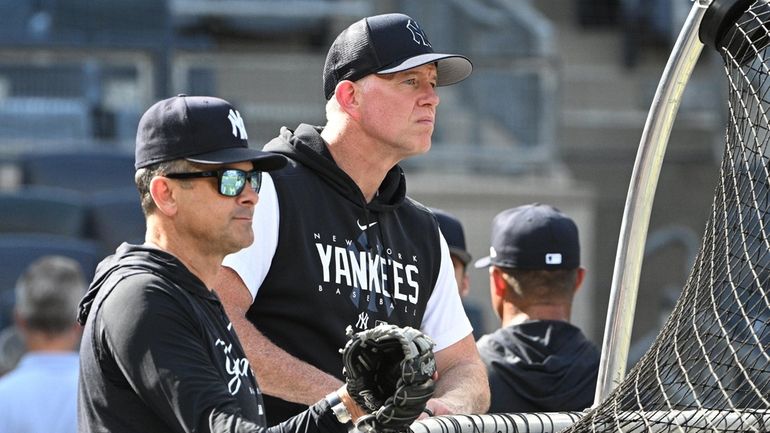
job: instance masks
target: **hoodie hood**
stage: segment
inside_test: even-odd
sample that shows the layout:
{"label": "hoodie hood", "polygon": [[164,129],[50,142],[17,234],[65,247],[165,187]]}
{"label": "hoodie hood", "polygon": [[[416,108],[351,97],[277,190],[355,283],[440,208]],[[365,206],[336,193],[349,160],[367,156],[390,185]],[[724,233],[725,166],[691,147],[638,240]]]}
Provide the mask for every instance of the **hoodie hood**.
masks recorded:
{"label": "hoodie hood", "polygon": [[204,283],[188,270],[175,256],[151,246],[145,245],[135,245],[124,243],[117,248],[114,255],[108,256],[97,266],[94,278],[80,303],[77,320],[81,325],[85,325],[89,313],[100,290],[112,276],[127,275],[135,273],[149,273],[158,275],[166,279],[173,281],[178,285],[200,296],[208,298],[216,298],[205,286]]}
{"label": "hoodie hood", "polygon": [[374,199],[367,204],[362,192],[355,182],[341,169],[337,165],[329,151],[327,144],[320,135],[323,128],[300,123],[295,132],[283,126],[278,136],[266,144],[263,150],[281,154],[286,156],[302,164],[314,172],[343,196],[357,205],[372,211],[382,212],[394,210],[402,204],[406,196],[406,185],[403,171],[399,165],[394,166],[386,175]]}
{"label": "hoodie hood", "polygon": [[497,403],[502,404],[506,401],[516,400],[515,405],[530,406],[525,408],[513,407],[506,411],[550,411],[581,410],[589,406],[593,400],[598,369],[599,353],[595,345],[588,341],[579,329],[567,322],[557,321],[530,321],[502,328],[481,338],[478,343],[480,353],[490,371],[493,406]]}

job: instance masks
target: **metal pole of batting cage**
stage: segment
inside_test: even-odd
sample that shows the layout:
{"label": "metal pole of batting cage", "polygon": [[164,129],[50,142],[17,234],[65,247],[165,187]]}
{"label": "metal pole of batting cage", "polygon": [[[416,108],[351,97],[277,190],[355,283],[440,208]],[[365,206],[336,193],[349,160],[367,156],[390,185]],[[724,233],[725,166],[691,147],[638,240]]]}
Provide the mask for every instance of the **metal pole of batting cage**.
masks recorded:
{"label": "metal pole of batting cage", "polygon": [[624,378],[645,244],[653,201],[667,144],[685,87],[703,48],[698,36],[699,26],[707,9],[714,0],[696,0],[677,39],[656,91],[643,131],[633,170],[625,206],[614,267],[607,318],[604,334],[594,405],[601,403]]}

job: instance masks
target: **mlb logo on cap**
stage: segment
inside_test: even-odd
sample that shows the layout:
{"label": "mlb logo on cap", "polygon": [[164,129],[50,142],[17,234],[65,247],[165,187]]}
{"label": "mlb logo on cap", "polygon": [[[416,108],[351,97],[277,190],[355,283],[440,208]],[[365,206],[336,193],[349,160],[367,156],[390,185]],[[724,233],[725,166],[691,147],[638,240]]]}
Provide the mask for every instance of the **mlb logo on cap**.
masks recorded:
{"label": "mlb logo on cap", "polygon": [[545,255],[545,263],[549,265],[558,265],[562,263],[562,255],[559,253],[549,253]]}

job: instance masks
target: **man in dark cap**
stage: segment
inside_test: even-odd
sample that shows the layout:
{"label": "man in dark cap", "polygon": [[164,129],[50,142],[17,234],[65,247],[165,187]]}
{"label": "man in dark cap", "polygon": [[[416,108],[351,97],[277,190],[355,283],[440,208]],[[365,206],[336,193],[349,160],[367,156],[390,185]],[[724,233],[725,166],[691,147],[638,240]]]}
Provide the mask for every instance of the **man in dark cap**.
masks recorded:
{"label": "man in dark cap", "polygon": [[431,208],[449,248],[459,292],[463,302],[463,306],[468,317],[473,327],[473,332],[474,338],[478,339],[484,332],[484,325],[483,314],[478,305],[469,301],[467,297],[470,291],[470,280],[467,270],[468,265],[472,259],[471,255],[467,250],[463,226],[459,219],[453,215],[441,209]]}
{"label": "man in dark cap", "polygon": [[[182,95],[158,102],[146,111],[139,122],[136,144],[136,182],[146,220],[145,244],[139,245],[122,244],[113,255],[101,262],[85,297],[81,300],[78,321],[85,326],[81,347],[78,410],[80,432],[262,432],[267,430],[261,392],[243,349],[217,296],[211,288],[225,256],[253,243],[252,220],[263,172],[284,167],[285,157],[248,148],[246,129],[238,111],[225,101],[217,98]],[[321,400],[293,419],[269,429],[274,432],[345,433],[348,427],[340,423],[328,400]],[[343,388],[338,389],[336,405],[344,405],[354,418],[362,413]]]}
{"label": "man in dark cap", "polygon": [[493,333],[484,336],[476,343],[487,367],[491,393],[491,413],[505,412],[568,411],[585,409],[593,403],[599,360],[599,351],[578,328],[569,323],[573,298],[583,281],[586,270],[580,266],[580,250],[577,227],[571,219],[552,206],[536,203],[505,210],[496,216],[492,224],[490,255],[475,262],[476,268],[489,267],[492,306],[502,322],[502,327]]}
{"label": "man in dark cap", "polygon": [[344,30],[331,45],[323,70],[323,93],[327,101],[325,127],[301,124],[294,130],[284,129],[264,149],[286,155],[291,163],[284,169],[267,175],[254,228],[257,240],[252,246],[224,259],[225,270],[216,286],[244,343],[266,394],[279,398],[265,398],[269,422],[279,422],[340,385],[341,365],[338,350],[346,343],[345,327],[360,331],[384,323],[418,328],[434,340],[438,374],[434,398],[428,402],[428,410],[435,414],[486,412],[488,402],[486,374],[458,293],[448,249],[429,210],[406,196],[406,179],[398,162],[429,151],[439,98],[436,87],[457,83],[471,74],[471,62],[461,55],[436,53],[423,28],[412,18],[402,14],[384,14],[361,19]]}

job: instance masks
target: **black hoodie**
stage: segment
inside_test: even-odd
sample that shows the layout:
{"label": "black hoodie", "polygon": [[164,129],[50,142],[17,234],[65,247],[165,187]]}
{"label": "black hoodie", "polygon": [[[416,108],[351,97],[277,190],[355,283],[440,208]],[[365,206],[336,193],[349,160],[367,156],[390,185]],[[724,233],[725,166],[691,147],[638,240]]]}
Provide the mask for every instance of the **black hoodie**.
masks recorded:
{"label": "black hoodie", "polygon": [[261,394],[245,354],[217,296],[172,255],[152,247],[123,244],[97,267],[96,275],[80,306],[78,321],[85,326],[80,351],[80,367],[78,411],[80,432],[259,432],[267,430],[276,432],[344,432],[345,428],[337,421],[324,400],[286,423],[267,429]]}
{"label": "black hoodie", "polygon": [[490,413],[571,411],[582,410],[591,406],[594,397],[599,361],[599,352],[595,345],[586,339],[579,329],[565,321],[528,321],[523,323],[502,328],[479,339],[477,344],[481,357],[487,366],[491,396]]}
{"label": "black hoodie", "polygon": [[[289,353],[331,374],[342,377],[342,362],[338,350],[346,344],[345,327],[350,326],[357,331],[373,327],[382,322],[420,329],[428,300],[436,283],[441,265],[441,247],[437,223],[428,209],[407,197],[403,171],[397,165],[388,172],[373,200],[367,203],[357,184],[336,164],[320,134],[321,128],[300,124],[295,133],[285,128],[263,149],[288,156],[289,166],[270,173],[276,190],[280,215],[278,244],[268,272],[247,315],[262,333]],[[265,400],[269,423],[278,422],[302,410],[302,406],[267,396]]]}

